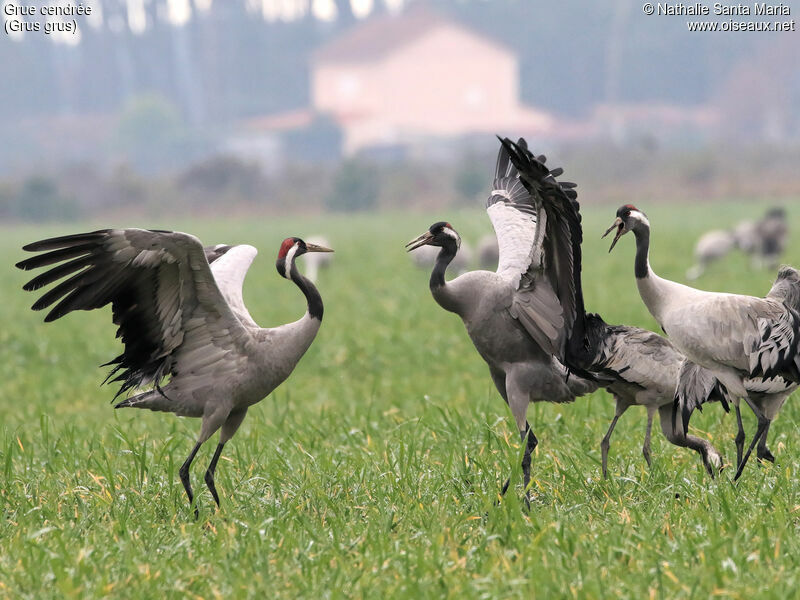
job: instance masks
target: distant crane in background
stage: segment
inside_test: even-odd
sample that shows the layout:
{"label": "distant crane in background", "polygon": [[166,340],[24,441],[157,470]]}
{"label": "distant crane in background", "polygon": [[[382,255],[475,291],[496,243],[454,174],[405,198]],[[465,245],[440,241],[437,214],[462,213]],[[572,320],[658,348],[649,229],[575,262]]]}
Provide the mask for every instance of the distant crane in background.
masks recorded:
{"label": "distant crane in background", "polygon": [[694,248],[695,264],[686,271],[687,280],[694,280],[702,276],[708,266],[724,257],[734,249],[738,249],[750,257],[754,268],[776,268],[784,251],[788,237],[788,228],[785,209],[781,207],[772,207],[760,221],[743,220],[730,230],[714,230],[706,232],[698,240]]}
{"label": "distant crane in background", "polygon": [[201,445],[221,428],[219,442],[204,479],[218,507],[220,502],[214,482],[214,473],[224,445],[238,430],[250,406],[263,399],[288,377],[317,334],[323,315],[323,302],[315,286],[297,270],[295,259],[308,252],[333,252],[296,238],[285,238],[279,249],[276,267],[280,275],[294,282],[306,297],[307,311],[298,321],[273,328],[261,328],[254,322],[243,302],[241,285],[258,250],[248,245],[204,247],[193,235],[178,232],[135,229],[107,229],[43,240],[26,245],[23,250],[42,253],[17,263],[20,270],[51,267],[24,285],[25,290],[34,291],[63,279],[31,306],[36,311],[55,305],[44,318],[47,323],[76,310],[91,310],[111,304],[118,335],[125,346],[122,353],[106,365],[114,365],[106,380],[122,382],[116,396],[147,386],[153,387],[116,403],[115,408],[128,407],[143,408],[203,419],[196,445],[178,471],[191,506],[195,500],[189,478],[189,469]]}
{"label": "distant crane in background", "polygon": [[494,234],[486,234],[480,238],[477,248],[478,260],[480,268],[486,270],[493,270],[497,268],[499,259],[499,249],[497,239]]}
{"label": "distant crane in background", "polygon": [[556,181],[561,169],[548,170],[543,156],[537,157],[530,153],[523,138],[516,144],[504,138],[499,151],[493,188],[487,203],[487,211],[496,233],[499,246],[499,263],[496,272],[472,271],[447,282],[444,273],[459,251],[461,238],[449,222],[438,222],[406,245],[408,252],[427,245],[440,248],[430,279],[430,290],[437,303],[443,308],[460,316],[474,345],[488,366],[495,386],[510,408],[525,448],[522,462],[526,502],[530,480],[531,455],[538,442],[527,419],[528,403],[543,401],[563,403],[595,390],[597,384],[575,376],[567,377],[567,371],[560,360],[576,325],[576,316],[583,316],[580,282],[580,247],[582,235],[574,185]]}
{"label": "distant crane in background", "polygon": [[779,207],[773,207],[767,213],[764,218],[759,221],[757,225],[757,230],[761,243],[760,250],[761,258],[765,266],[769,268],[776,268],[785,249],[786,243],[788,239],[788,227],[785,208]]}
{"label": "distant crane in background", "polygon": [[[740,399],[744,399],[758,418],[758,426],[747,452],[739,459],[735,479],[739,478],[754,447],[765,434],[770,421],[760,406],[749,397],[745,384],[745,379],[782,377],[793,383],[800,383],[800,314],[778,297],[757,298],[749,296],[702,291],[661,278],[654,273],[649,263],[650,224],[645,214],[632,205],[624,205],[618,209],[615,221],[603,236],[617,229],[610,251],[623,234],[633,231],[636,238],[635,274],[640,295],[648,309],[676,347],[690,360],[710,370],[722,385],[736,408],[740,431],[742,430],[739,408]],[[677,393],[683,393],[681,387],[688,384],[681,371]],[[741,452],[742,446],[737,435],[737,453]]]}
{"label": "distant crane in background", "polygon": [[698,239],[694,250],[695,264],[686,271],[686,278],[689,280],[695,280],[703,275],[708,265],[728,255],[736,247],[736,238],[734,233],[726,230],[713,230],[705,233]]}
{"label": "distant crane in background", "polygon": [[[333,257],[331,253],[319,252],[321,253],[312,253],[307,255],[305,261],[305,275],[311,282],[316,283],[319,276],[320,271],[328,268],[332,262]],[[310,236],[305,240],[314,246],[325,247],[330,247],[331,243],[326,237],[318,235]]]}

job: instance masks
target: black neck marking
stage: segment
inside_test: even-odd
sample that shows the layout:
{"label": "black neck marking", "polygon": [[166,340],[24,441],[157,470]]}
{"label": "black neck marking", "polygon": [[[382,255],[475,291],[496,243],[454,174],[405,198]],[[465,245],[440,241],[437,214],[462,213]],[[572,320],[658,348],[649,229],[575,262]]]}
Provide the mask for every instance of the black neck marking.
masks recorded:
{"label": "black neck marking", "polygon": [[445,272],[448,266],[455,256],[458,250],[455,240],[454,240],[443,245],[438,255],[430,278],[429,285],[431,289],[439,288],[445,286]]}
{"label": "black neck marking", "polygon": [[649,276],[648,260],[650,232],[648,228],[639,226],[634,229],[634,234],[636,238],[635,274],[636,279],[643,279]]}
{"label": "black neck marking", "polygon": [[[321,296],[313,283],[301,274],[297,268],[293,257],[291,263],[289,277],[300,289],[304,295],[307,301],[307,309],[310,317],[315,318],[321,321],[323,317],[324,308]],[[276,262],[277,269],[282,276],[285,276],[285,258],[279,258]]]}

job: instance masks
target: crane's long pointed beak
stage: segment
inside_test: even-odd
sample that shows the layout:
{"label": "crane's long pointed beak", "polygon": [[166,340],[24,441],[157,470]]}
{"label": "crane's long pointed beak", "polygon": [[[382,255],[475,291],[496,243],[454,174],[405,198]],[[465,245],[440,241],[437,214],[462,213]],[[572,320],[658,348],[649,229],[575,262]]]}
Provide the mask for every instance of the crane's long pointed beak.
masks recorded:
{"label": "crane's long pointed beak", "polygon": [[407,251],[411,251],[422,246],[430,243],[434,236],[428,230],[426,232],[414,239],[407,243],[406,246]]}
{"label": "crane's long pointed beak", "polygon": [[306,243],[307,252],[334,252],[334,250],[323,246],[310,243]]}
{"label": "crane's long pointed beak", "polygon": [[619,217],[617,217],[614,222],[605,232],[601,237],[601,239],[606,237],[610,232],[617,228],[617,232],[615,236],[609,249],[609,253],[611,252],[619,239],[625,232],[624,221]]}

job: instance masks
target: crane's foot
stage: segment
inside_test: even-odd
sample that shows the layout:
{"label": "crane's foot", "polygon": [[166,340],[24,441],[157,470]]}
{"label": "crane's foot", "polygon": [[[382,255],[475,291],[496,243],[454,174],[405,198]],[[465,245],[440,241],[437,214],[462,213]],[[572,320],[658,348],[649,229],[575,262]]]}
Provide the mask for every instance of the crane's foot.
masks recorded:
{"label": "crane's foot", "polygon": [[775,462],[775,458],[768,448],[762,448],[764,449],[759,448],[757,452],[757,458],[762,461],[767,461],[773,463]]}

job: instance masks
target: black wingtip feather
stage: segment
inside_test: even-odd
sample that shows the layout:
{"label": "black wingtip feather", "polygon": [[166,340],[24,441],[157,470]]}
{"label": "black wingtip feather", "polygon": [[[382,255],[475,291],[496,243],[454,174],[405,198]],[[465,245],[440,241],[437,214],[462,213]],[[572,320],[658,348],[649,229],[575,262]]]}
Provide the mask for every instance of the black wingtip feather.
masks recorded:
{"label": "black wingtip feather", "polygon": [[108,229],[90,232],[49,238],[29,243],[22,247],[23,250],[33,252],[66,248],[90,242],[95,242],[111,230]]}

